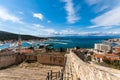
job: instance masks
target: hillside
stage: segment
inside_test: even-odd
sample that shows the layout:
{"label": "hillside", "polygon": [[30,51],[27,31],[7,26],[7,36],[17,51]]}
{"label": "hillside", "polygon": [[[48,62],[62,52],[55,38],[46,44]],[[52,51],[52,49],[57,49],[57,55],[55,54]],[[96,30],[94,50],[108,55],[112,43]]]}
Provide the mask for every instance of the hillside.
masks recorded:
{"label": "hillside", "polygon": [[[11,39],[17,40],[18,38],[18,34],[10,33],[11,32],[0,31],[0,39],[1,41],[6,40],[13,40]],[[28,35],[21,35],[22,39],[24,40],[37,39],[48,39],[46,38],[39,37]]]}

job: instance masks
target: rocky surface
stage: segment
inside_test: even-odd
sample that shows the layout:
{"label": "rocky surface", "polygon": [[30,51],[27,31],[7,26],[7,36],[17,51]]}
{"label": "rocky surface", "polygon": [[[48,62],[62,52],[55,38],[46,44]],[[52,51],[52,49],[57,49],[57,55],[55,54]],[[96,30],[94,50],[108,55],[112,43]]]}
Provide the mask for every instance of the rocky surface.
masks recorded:
{"label": "rocky surface", "polygon": [[120,80],[120,70],[116,70],[111,68],[112,69],[105,67],[104,68],[101,66],[92,64],[88,64],[84,62],[79,58],[72,52],[69,53],[71,54],[67,54],[67,61],[66,66],[71,67],[70,69],[68,68],[65,69],[66,73],[64,75],[64,80]]}

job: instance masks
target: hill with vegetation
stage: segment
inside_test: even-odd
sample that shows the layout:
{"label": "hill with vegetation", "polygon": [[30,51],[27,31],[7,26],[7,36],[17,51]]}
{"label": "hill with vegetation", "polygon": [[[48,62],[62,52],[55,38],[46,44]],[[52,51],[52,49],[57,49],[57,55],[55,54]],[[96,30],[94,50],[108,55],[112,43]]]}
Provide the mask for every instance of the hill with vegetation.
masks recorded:
{"label": "hill with vegetation", "polygon": [[[18,40],[18,36],[19,34],[12,33],[3,31],[0,31],[0,39],[1,41],[6,40]],[[48,39],[46,38],[40,37],[28,35],[21,35],[21,37],[23,40],[27,40],[38,39]]]}

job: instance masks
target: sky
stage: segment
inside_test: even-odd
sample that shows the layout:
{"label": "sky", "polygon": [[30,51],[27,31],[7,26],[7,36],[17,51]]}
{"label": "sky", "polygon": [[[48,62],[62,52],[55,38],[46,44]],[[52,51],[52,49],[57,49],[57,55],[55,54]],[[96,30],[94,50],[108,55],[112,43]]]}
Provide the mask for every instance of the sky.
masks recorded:
{"label": "sky", "polygon": [[0,0],[0,30],[14,33],[26,34],[38,36],[55,36],[74,35],[84,35],[82,36],[89,35],[96,35],[100,36],[109,35],[113,35],[120,34],[120,0]]}

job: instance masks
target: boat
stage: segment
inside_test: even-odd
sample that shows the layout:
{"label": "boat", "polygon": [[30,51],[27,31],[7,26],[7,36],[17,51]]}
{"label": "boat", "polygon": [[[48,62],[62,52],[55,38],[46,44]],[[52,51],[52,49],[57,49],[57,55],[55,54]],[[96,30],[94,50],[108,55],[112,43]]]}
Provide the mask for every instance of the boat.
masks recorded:
{"label": "boat", "polygon": [[5,44],[0,43],[0,46],[3,46]]}
{"label": "boat", "polygon": [[11,48],[12,47],[16,47],[17,45],[17,43],[12,43],[8,46]]}

